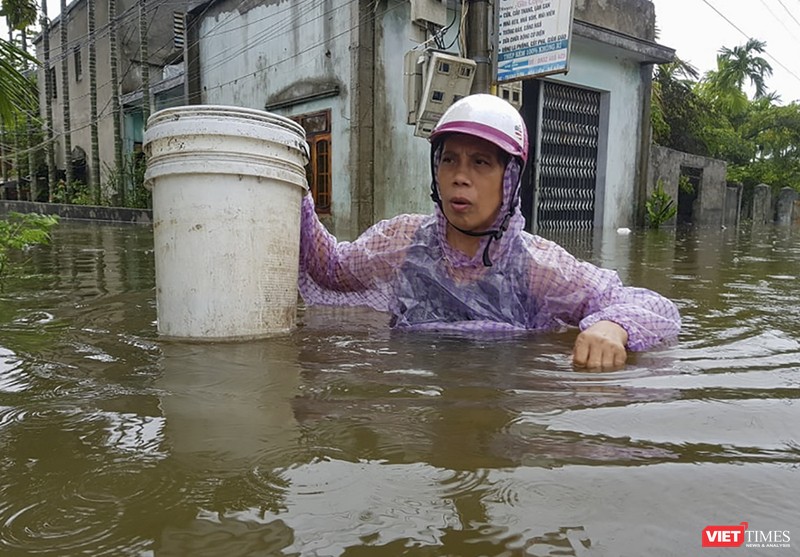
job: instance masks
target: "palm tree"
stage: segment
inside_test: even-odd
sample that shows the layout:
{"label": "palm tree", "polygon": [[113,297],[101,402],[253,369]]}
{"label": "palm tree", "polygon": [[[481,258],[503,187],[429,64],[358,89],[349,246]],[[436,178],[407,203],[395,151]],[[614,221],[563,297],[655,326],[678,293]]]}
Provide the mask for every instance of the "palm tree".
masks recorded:
{"label": "palm tree", "polygon": [[755,100],[767,96],[766,78],[772,75],[772,68],[766,60],[757,55],[764,52],[767,43],[750,38],[745,45],[735,47],[731,49],[724,47],[720,49],[717,58],[717,69],[706,73],[698,88],[698,93],[707,99],[729,116],[735,119],[740,119],[746,111],[749,105],[749,100],[744,88],[745,84],[748,80],[755,88]]}
{"label": "palm tree", "polygon": [[[35,63],[36,59],[28,55],[9,41],[0,38],[0,115],[5,119],[12,119],[15,108],[33,109],[35,105],[36,94],[35,87],[23,74],[21,70],[28,63]],[[9,30],[20,30],[32,24],[36,19],[36,4],[31,0],[0,0],[0,16],[7,18]]]}
{"label": "palm tree", "polygon": [[37,3],[33,0],[2,0],[0,3],[0,15],[7,18],[10,28],[16,30],[21,30],[30,26],[37,20]]}
{"label": "palm tree", "polygon": [[[35,23],[37,12],[36,4],[31,0],[0,0],[0,15],[6,18],[9,34],[9,41],[0,39],[0,120],[3,124],[3,131],[6,132],[5,122],[13,121],[14,147],[13,166],[17,179],[17,198],[20,199],[19,174],[19,152],[20,148],[18,122],[18,112],[22,111],[28,114],[36,108],[36,87],[23,73],[35,59],[14,45],[13,32],[18,30],[23,32],[23,47],[26,47],[25,28]],[[0,147],[0,164],[3,170],[2,175],[4,182],[8,179],[7,173],[5,145]]]}
{"label": "palm tree", "polygon": [[[674,113],[672,103],[678,102],[688,109],[686,100],[693,96],[693,88],[699,76],[698,70],[688,62],[676,57],[673,62],[659,65],[655,69],[652,80],[651,99],[651,122],[654,142],[661,145],[679,147],[673,144],[673,131],[670,122]],[[679,146],[685,148],[685,144]]]}
{"label": "palm tree", "polygon": [[672,63],[658,65],[656,69],[655,80],[663,83],[669,81],[694,82],[699,78],[699,72],[697,68],[689,62],[682,59],[676,56]]}
{"label": "palm tree", "polygon": [[761,98],[767,94],[765,79],[772,75],[772,66],[762,57],[757,55],[765,52],[766,42],[750,38],[743,46],[738,46],[731,49],[725,47],[721,48],[717,57],[719,83],[728,89],[734,87],[742,91],[746,79],[755,87],[755,99]]}

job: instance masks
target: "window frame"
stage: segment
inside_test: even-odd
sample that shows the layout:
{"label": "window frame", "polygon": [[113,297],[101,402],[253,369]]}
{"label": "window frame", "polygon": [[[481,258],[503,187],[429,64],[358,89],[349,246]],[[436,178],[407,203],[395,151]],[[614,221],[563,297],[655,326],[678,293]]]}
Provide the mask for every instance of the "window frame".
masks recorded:
{"label": "window frame", "polygon": [[83,76],[82,65],[81,50],[80,45],[73,46],[73,62],[75,73],[75,82],[81,81]]}
{"label": "window frame", "polygon": [[173,11],[173,48],[180,50],[184,49],[186,41],[185,16],[184,12]]}
{"label": "window frame", "polygon": [[[292,116],[291,119],[301,125],[306,133],[306,138],[309,148],[309,162],[306,168],[308,184],[315,203],[316,212],[320,214],[330,214],[332,207],[332,156],[331,109],[319,111]],[[312,128],[310,124],[312,119],[316,125]],[[322,128],[317,124],[323,123]]]}
{"label": "window frame", "polygon": [[49,79],[51,85],[51,89],[50,93],[51,99],[58,99],[57,82],[56,66],[51,66],[47,71],[46,79]]}

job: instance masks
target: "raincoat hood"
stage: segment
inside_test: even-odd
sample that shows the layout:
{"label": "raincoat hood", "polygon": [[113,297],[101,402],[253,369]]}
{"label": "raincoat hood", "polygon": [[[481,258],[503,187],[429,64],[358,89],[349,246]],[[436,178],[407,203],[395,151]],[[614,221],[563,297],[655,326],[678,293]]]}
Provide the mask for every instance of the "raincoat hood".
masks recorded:
{"label": "raincoat hood", "polygon": [[432,197],[436,206],[435,212],[437,223],[437,231],[444,256],[455,266],[466,266],[480,264],[489,267],[504,257],[514,239],[524,228],[524,218],[519,211],[521,174],[523,161],[518,157],[510,156],[506,165],[502,180],[502,203],[496,219],[488,230],[478,233],[470,233],[457,228],[461,232],[476,236],[482,236],[477,254],[471,257],[450,246],[446,239],[448,222],[442,207],[437,176],[444,141],[440,140],[432,146],[432,162],[431,166],[432,176]]}

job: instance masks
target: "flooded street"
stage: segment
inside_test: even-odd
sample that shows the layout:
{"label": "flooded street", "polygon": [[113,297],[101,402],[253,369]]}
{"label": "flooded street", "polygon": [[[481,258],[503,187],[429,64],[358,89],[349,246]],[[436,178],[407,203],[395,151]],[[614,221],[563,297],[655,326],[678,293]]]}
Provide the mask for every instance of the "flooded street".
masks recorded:
{"label": "flooded street", "polygon": [[496,338],[391,332],[386,316],[362,309],[300,308],[298,328],[289,336],[243,343],[193,344],[162,341],[157,336],[151,228],[61,221],[51,244],[28,252],[22,276],[7,280],[0,304],[0,555],[98,556],[457,556],[598,555],[619,556],[723,554],[700,546],[705,526],[749,524],[749,530],[790,532],[789,548],[742,548],[746,555],[790,555],[800,549],[800,230],[796,228],[660,230],[597,238],[549,236],[583,258],[618,271],[624,283],[655,289],[679,304],[684,330],[676,345],[631,357],[625,369],[610,374],[573,371],[569,355],[576,332]]}

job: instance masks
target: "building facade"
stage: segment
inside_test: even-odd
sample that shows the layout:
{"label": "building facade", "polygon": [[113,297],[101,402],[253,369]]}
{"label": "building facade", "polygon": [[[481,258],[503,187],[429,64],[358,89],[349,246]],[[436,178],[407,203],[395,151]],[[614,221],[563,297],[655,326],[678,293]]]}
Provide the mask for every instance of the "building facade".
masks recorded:
{"label": "building facade", "polygon": [[[115,136],[112,92],[111,43],[112,31],[108,0],[75,0],[49,26],[49,64],[45,65],[44,41],[41,34],[34,40],[37,58],[42,62],[38,75],[41,116],[44,121],[48,100],[52,106],[55,162],[61,173],[69,160],[77,167],[83,156],[84,169],[74,177],[86,183],[93,170],[91,152],[91,101],[89,57],[90,44],[94,44],[96,55],[97,122],[99,141],[100,176],[108,191],[107,179],[115,166]],[[144,114],[142,86],[143,68],[141,52],[140,25],[145,24],[148,50],[147,64],[151,89],[151,110],[184,102],[183,55],[186,41],[183,26],[186,3],[162,0],[119,0],[116,4],[116,22],[118,79],[116,86],[120,96],[120,122],[124,156],[131,156],[141,148],[144,126]],[[71,153],[65,153],[65,139],[64,96],[69,98]],[[90,37],[89,22],[89,1],[94,1],[95,19],[95,34]],[[67,27],[67,50],[62,50],[61,29],[65,23]],[[46,98],[45,81],[51,79],[50,100]],[[68,79],[64,82],[62,64],[67,64]]]}

